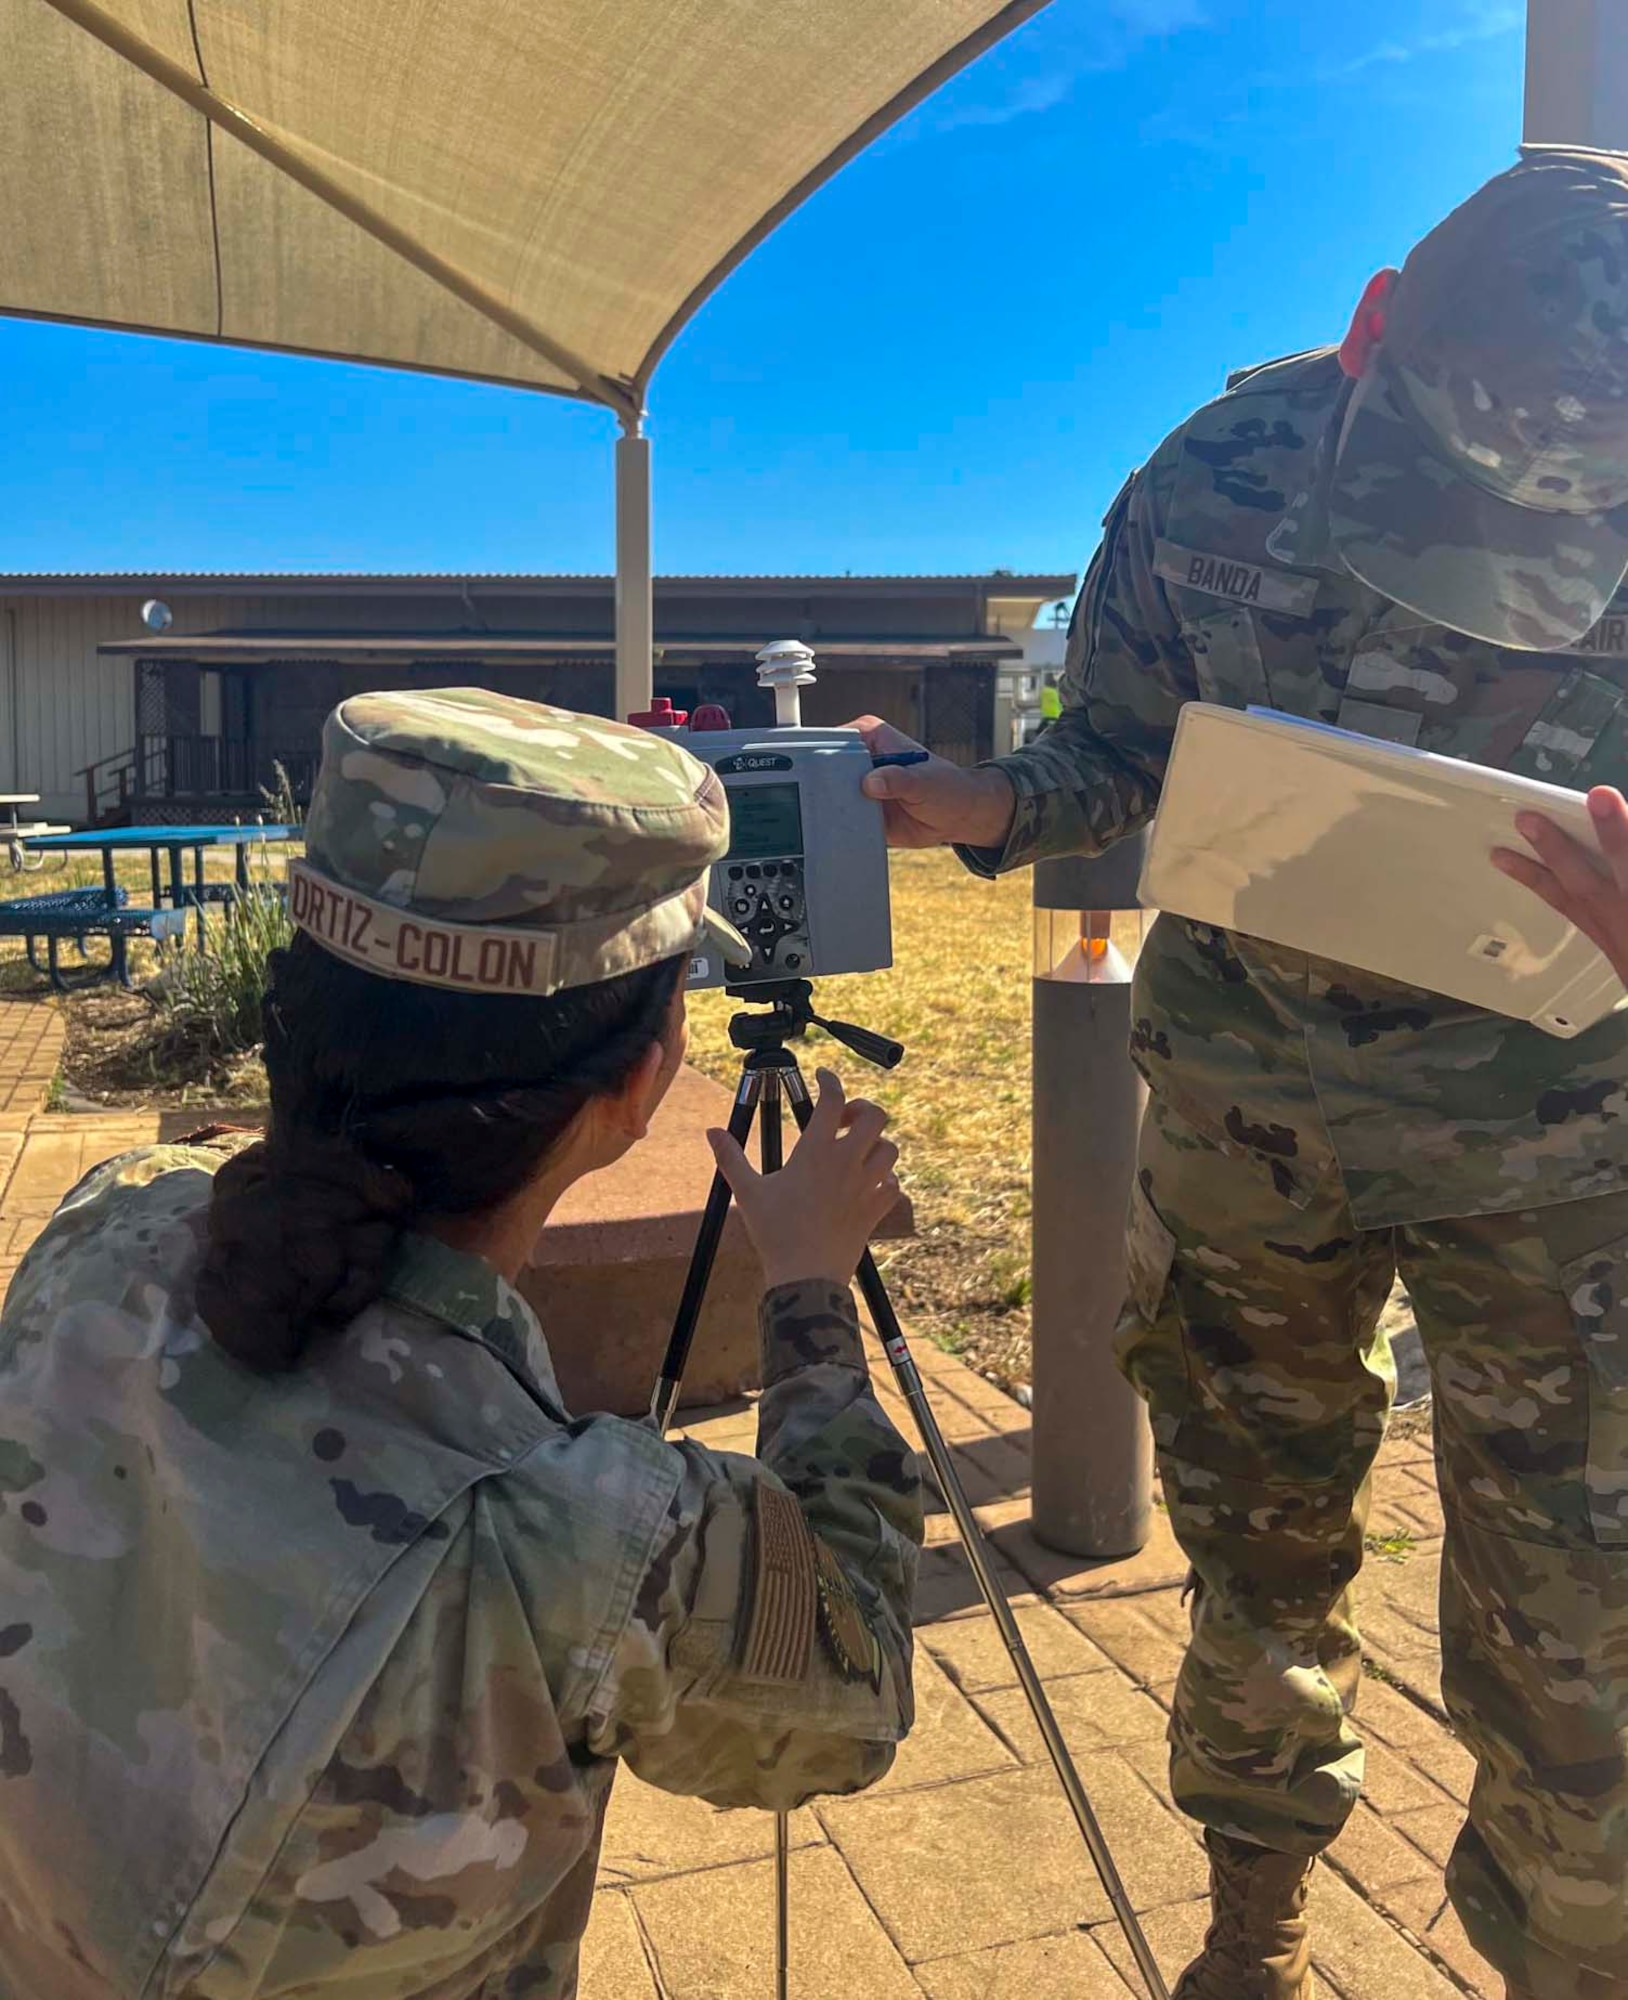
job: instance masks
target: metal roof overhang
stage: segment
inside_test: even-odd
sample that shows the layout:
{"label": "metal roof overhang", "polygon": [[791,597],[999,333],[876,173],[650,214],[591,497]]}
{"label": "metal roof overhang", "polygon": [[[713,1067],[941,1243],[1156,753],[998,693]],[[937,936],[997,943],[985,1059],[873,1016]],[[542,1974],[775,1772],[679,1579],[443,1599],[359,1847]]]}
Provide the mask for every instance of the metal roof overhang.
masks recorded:
{"label": "metal roof overhang", "polygon": [[[14,572],[0,572],[0,597],[54,595],[182,597],[220,595],[324,597],[369,595],[497,598],[532,595],[604,600],[612,595],[615,579],[609,574],[406,572]],[[1074,574],[989,572],[952,574],[705,574],[656,576],[654,586],[661,598],[862,597],[908,595],[953,598],[979,592],[991,606],[1008,603],[1042,604],[1073,595],[1078,579]]]}
{"label": "metal roof overhang", "polygon": [[[280,661],[485,659],[522,663],[564,658],[612,661],[614,645],[607,639],[472,633],[457,635],[259,634],[174,634],[102,642],[99,655],[229,664],[274,664]],[[817,662],[906,666],[937,661],[1004,661],[1022,658],[1021,645],[1003,636],[952,639],[821,639],[817,645]],[[657,641],[658,661],[664,665],[752,659],[762,642],[735,637],[712,639],[689,637]]]}

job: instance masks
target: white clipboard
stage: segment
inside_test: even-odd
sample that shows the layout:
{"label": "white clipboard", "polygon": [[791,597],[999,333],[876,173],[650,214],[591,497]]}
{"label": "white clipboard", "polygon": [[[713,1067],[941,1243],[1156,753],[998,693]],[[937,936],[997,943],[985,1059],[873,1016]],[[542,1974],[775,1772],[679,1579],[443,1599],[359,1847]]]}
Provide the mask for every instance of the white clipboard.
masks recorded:
{"label": "white clipboard", "polygon": [[1517,811],[1537,808],[1593,849],[1597,845],[1582,793],[1272,711],[1194,703],[1180,714],[1139,891],[1144,906],[1255,937],[1521,1020],[1561,1039],[1576,1036],[1625,1003],[1622,983],[1597,948],[1563,918],[1490,864],[1494,847],[1522,848],[1513,823]]}

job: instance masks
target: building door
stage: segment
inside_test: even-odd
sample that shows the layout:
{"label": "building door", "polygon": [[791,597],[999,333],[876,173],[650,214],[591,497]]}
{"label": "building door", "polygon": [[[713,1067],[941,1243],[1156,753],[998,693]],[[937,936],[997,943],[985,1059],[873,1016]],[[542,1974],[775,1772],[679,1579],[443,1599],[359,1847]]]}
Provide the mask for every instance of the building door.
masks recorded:
{"label": "building door", "polygon": [[197,790],[201,795],[218,794],[227,788],[224,771],[223,738],[223,676],[218,669],[204,668],[199,673],[199,724],[196,744]]}
{"label": "building door", "polygon": [[965,767],[975,765],[993,753],[995,669],[989,664],[934,663],[924,670],[923,741],[931,751]]}
{"label": "building door", "polygon": [[251,736],[251,710],[248,673],[240,668],[222,673],[221,679],[221,735],[225,741],[236,744],[247,744]]}
{"label": "building door", "polygon": [[199,735],[216,741],[222,737],[222,674],[216,669],[202,669],[199,678]]}
{"label": "building door", "polygon": [[653,677],[652,690],[654,698],[670,700],[675,710],[692,714],[698,703],[699,678],[693,673],[663,673],[658,668]]}

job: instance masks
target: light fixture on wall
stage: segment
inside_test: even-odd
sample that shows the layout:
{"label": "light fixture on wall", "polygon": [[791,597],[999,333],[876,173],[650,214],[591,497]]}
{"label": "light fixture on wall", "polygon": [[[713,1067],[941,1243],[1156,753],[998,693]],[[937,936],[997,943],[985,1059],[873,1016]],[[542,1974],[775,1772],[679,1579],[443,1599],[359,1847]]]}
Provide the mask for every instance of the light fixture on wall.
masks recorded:
{"label": "light fixture on wall", "polygon": [[168,605],[157,599],[145,601],[142,607],[141,616],[143,623],[154,632],[162,632],[169,628],[173,622],[173,615]]}

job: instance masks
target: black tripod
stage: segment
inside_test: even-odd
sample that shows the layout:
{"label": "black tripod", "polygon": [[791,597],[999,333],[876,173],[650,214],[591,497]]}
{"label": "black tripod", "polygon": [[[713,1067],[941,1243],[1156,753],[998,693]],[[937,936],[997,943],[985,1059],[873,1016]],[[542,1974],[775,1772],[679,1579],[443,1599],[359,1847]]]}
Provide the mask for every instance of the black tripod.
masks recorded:
{"label": "black tripod", "polygon": [[[953,1516],[965,1553],[1019,1681],[1100,1880],[1152,2000],[1168,2000],[1168,1993],[1004,1593],[995,1578],[990,1557],[874,1259],[868,1250],[857,1268],[860,1290],[918,1431],[940,1493]],[[760,1158],[764,1173],[777,1171],[783,1163],[782,1102],[788,1100],[800,1131],[814,1109],[795,1054],[787,1045],[816,1025],[866,1060],[890,1070],[904,1057],[902,1045],[863,1028],[822,1018],[812,1010],[812,987],[802,980],[728,987],[730,994],[769,1012],[741,1011],[729,1023],[730,1042],[745,1053],[728,1130],[743,1148],[761,1109]],[[651,1422],[665,1435],[679,1398],[687,1362],[731,1200],[731,1188],[720,1172],[713,1178],[674,1326],[652,1401]],[[776,1822],[776,2000],[788,2000],[788,1821],[782,1813]]]}

